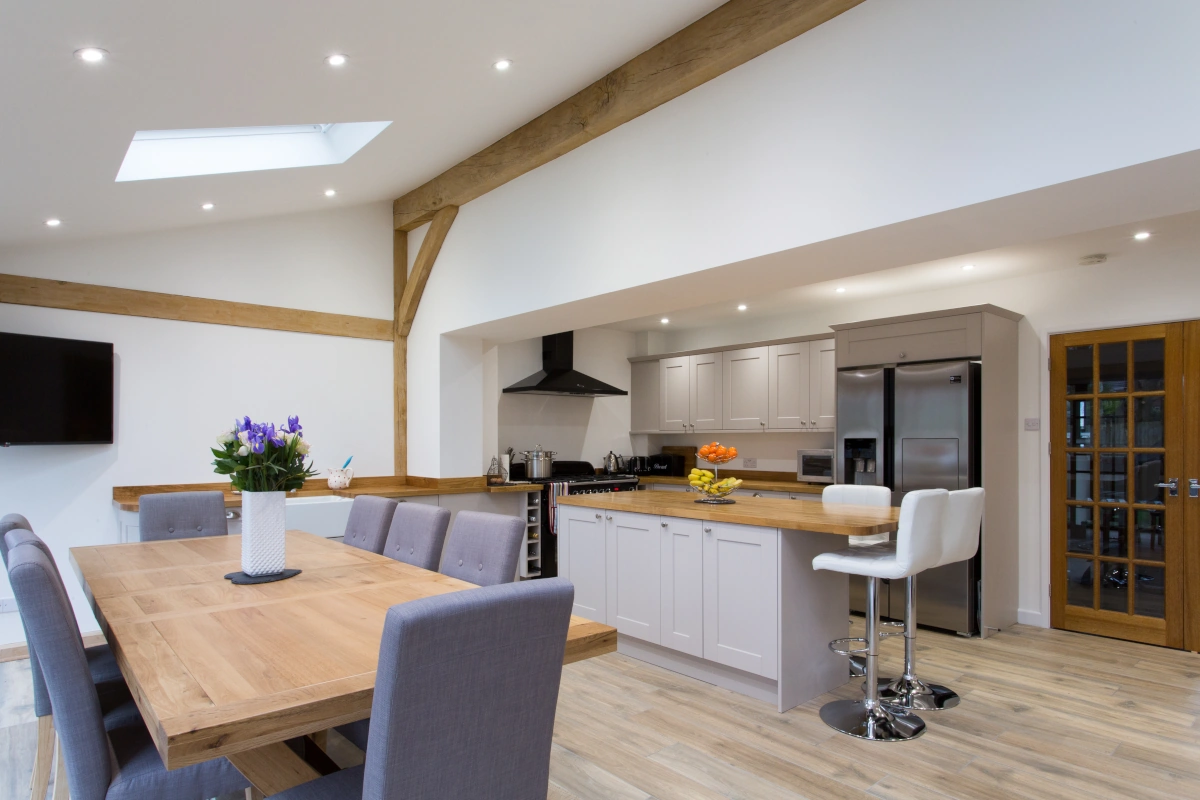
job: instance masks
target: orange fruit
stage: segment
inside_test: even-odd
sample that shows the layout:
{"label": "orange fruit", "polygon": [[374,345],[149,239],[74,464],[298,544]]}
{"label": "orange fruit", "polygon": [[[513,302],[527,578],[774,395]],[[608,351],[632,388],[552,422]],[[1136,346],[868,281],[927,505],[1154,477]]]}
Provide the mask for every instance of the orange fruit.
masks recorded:
{"label": "orange fruit", "polygon": [[737,455],[737,451],[736,447],[731,447],[728,451],[728,455],[731,457],[736,457]]}

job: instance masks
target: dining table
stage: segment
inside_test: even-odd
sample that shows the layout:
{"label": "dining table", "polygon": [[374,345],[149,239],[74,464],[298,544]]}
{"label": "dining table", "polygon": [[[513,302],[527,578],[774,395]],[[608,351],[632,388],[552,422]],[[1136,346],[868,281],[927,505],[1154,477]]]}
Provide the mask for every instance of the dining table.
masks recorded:
{"label": "dining table", "polygon": [[[447,593],[474,589],[475,585],[310,533],[292,530],[286,533],[286,565],[302,572],[291,580],[236,586],[223,576],[240,570],[241,536],[234,535],[70,548],[70,560],[166,769],[173,769],[226,756],[261,795],[272,795],[322,775],[320,758],[306,757],[329,729],[370,716],[380,644],[387,610],[396,604]],[[564,665],[617,650],[617,633],[614,627],[572,616],[565,644]]]}

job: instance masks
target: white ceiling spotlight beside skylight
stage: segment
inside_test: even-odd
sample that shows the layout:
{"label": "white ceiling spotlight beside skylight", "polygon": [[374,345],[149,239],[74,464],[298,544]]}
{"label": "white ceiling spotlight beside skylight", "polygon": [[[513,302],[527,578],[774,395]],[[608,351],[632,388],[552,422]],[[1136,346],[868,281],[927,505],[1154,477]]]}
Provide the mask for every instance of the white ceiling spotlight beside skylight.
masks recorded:
{"label": "white ceiling spotlight beside skylight", "polygon": [[325,196],[331,198],[336,195],[336,191],[333,189],[327,189],[323,192]]}
{"label": "white ceiling spotlight beside skylight", "polygon": [[512,65],[512,61],[508,59],[500,59],[493,64],[494,69],[498,71],[505,71],[509,69]]}
{"label": "white ceiling spotlight beside skylight", "polygon": [[965,271],[971,271],[975,269],[975,265],[971,264],[967,264],[962,266],[962,270]]}
{"label": "white ceiling spotlight beside skylight", "polygon": [[1142,241],[1150,238],[1151,233],[1144,231],[1135,234],[1133,238],[1138,241]]}
{"label": "white ceiling spotlight beside skylight", "polygon": [[253,127],[143,131],[136,132],[116,177],[118,182],[328,165],[344,163],[390,125],[390,121]]}
{"label": "white ceiling spotlight beside skylight", "polygon": [[843,287],[837,287],[835,291],[837,292],[835,293],[845,293],[847,288]]}
{"label": "white ceiling spotlight beside skylight", "polygon": [[345,65],[348,57],[343,54],[335,54],[327,57],[325,60],[328,65],[335,67],[339,67]]}
{"label": "white ceiling spotlight beside skylight", "polygon": [[50,218],[45,221],[45,225],[53,228],[58,227],[62,224],[60,219],[54,218]]}
{"label": "white ceiling spotlight beside skylight", "polygon": [[90,63],[95,63],[103,61],[109,53],[104,49],[93,47],[86,47],[75,51],[74,56],[78,59]]}
{"label": "white ceiling spotlight beside skylight", "polygon": [[214,208],[214,204],[210,202],[201,205],[202,210],[209,211]]}

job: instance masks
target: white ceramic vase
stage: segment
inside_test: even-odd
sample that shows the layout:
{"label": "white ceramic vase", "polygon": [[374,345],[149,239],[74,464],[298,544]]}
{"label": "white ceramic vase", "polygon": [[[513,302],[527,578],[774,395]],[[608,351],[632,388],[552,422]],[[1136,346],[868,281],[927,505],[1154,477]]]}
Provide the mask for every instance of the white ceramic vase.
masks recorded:
{"label": "white ceramic vase", "polygon": [[285,491],[267,492],[242,492],[242,571],[249,576],[258,576],[282,573],[285,567]]}

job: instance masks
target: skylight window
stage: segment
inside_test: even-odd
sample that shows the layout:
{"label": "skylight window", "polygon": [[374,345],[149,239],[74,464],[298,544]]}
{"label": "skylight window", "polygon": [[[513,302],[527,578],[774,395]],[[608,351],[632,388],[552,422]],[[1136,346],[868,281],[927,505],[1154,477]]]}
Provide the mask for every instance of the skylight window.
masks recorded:
{"label": "skylight window", "polygon": [[116,178],[118,182],[327,165],[343,163],[390,125],[390,121],[253,127],[140,131],[135,133]]}

